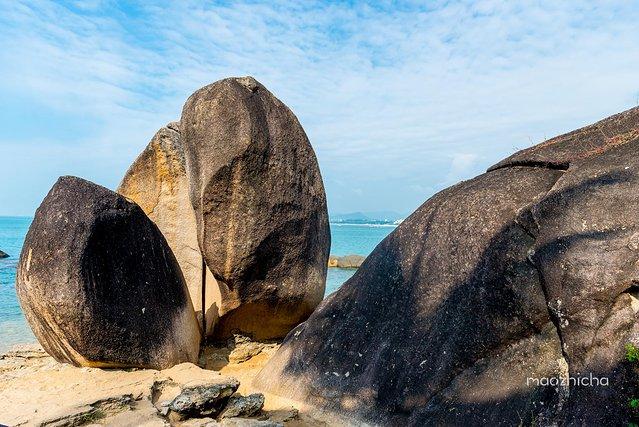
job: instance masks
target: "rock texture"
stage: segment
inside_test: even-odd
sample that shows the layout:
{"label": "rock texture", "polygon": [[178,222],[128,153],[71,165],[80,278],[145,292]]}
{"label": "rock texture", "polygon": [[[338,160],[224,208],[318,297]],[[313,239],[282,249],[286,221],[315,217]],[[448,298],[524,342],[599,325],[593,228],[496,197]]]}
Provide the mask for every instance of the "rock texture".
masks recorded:
{"label": "rock texture", "polygon": [[219,417],[223,418],[244,417],[249,417],[257,415],[260,412],[264,405],[265,399],[264,395],[260,393],[255,393],[247,396],[236,395],[231,397],[228,401],[225,408]]}
{"label": "rock texture", "polygon": [[141,367],[164,368],[186,361],[198,361],[200,335],[194,311],[177,262],[161,233],[138,206],[116,193],[87,181],[73,177],[61,177],[53,187],[38,209],[25,241],[18,268],[16,288],[24,313],[34,333],[46,351],[58,360],[80,366],[103,367]]}
{"label": "rock texture", "polygon": [[239,386],[239,382],[234,379],[230,378],[223,381],[212,384],[185,387],[181,392],[169,405],[169,409],[181,418],[216,416],[224,409],[229,399],[235,392]]}
{"label": "rock texture", "polygon": [[9,256],[8,254],[0,250],[0,259],[4,258],[8,258]]}
{"label": "rock texture", "polygon": [[[479,176],[438,193],[421,206],[374,250],[354,276],[339,290],[326,299],[312,316],[289,334],[280,349],[255,380],[259,387],[361,420],[386,425],[622,425],[632,419],[627,400],[638,393],[636,375],[624,360],[624,344],[639,341],[635,283],[639,283],[639,128],[639,109],[633,109],[514,155]],[[609,386],[579,386],[569,380],[589,376],[607,379]],[[543,378],[564,379],[565,383],[543,386]]]}
{"label": "rock texture", "polygon": [[[151,220],[158,226],[175,255],[184,276],[194,308],[202,325],[202,305],[207,316],[206,332],[211,333],[217,319],[217,309],[220,304],[219,289],[214,278],[209,269],[204,266],[203,259],[198,244],[195,214],[189,199],[189,180],[187,174],[183,146],[178,122],[173,122],[159,130],[128,170],[117,191],[140,206]],[[206,268],[205,293],[202,292],[202,268]]]}
{"label": "rock texture", "polygon": [[215,332],[218,337],[225,338],[237,331],[262,339],[284,336],[293,327],[308,317],[323,298],[330,238],[325,193],[316,158],[306,135],[293,113],[263,86],[251,77],[223,79],[197,91],[187,100],[182,113],[181,128],[190,183],[190,198],[195,210],[199,243],[206,262],[219,283],[221,293],[220,320]]}

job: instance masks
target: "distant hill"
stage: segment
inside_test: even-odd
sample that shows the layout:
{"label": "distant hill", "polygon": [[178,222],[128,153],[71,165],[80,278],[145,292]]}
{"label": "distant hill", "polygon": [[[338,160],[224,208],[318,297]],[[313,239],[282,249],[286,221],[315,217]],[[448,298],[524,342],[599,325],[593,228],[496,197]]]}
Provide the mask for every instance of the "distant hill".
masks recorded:
{"label": "distant hill", "polygon": [[393,222],[405,218],[406,215],[393,211],[373,211],[369,212],[362,212],[342,213],[330,214],[330,222],[352,222],[356,223],[375,222]]}

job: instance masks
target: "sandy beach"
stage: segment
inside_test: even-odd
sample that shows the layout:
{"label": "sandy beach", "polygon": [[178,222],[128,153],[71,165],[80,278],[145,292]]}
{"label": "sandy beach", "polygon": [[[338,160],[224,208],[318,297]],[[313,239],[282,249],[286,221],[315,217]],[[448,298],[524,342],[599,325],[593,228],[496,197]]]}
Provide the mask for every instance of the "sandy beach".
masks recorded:
{"label": "sandy beach", "polygon": [[[16,345],[0,357],[0,424],[28,426],[35,425],[59,426],[66,425],[149,426],[169,426],[169,421],[161,416],[156,408],[158,398],[154,392],[158,385],[170,381],[183,386],[217,381],[229,377],[237,379],[241,383],[237,393],[245,396],[262,392],[251,384],[252,380],[279,347],[278,343],[251,343],[228,347],[223,344],[204,346],[200,359],[199,366],[189,363],[180,364],[170,369],[160,371],[148,369],[112,369],[80,368],[57,362],[36,343]],[[347,421],[333,415],[321,412],[273,394],[265,393],[265,404],[260,414],[249,419],[239,419],[247,425],[321,426],[330,425],[347,425]],[[216,422],[211,418],[196,418],[179,422],[170,422],[174,426],[202,426]],[[171,393],[170,389],[162,391]]]}

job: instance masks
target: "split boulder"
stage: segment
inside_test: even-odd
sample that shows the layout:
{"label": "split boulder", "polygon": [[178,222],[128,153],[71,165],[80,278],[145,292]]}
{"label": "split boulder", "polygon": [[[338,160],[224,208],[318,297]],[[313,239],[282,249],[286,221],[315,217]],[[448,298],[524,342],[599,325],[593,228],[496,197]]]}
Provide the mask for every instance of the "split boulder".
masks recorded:
{"label": "split boulder", "polygon": [[[195,214],[189,199],[189,184],[179,123],[173,122],[159,130],[128,170],[117,191],[140,206],[151,220],[156,224],[166,239],[180,266],[200,325],[202,325],[202,315],[206,312],[206,332],[211,333],[217,319],[217,310],[220,298],[217,284],[209,269],[205,266],[198,244]],[[206,276],[203,281],[202,274],[204,267]],[[207,289],[202,292],[202,283]]]}

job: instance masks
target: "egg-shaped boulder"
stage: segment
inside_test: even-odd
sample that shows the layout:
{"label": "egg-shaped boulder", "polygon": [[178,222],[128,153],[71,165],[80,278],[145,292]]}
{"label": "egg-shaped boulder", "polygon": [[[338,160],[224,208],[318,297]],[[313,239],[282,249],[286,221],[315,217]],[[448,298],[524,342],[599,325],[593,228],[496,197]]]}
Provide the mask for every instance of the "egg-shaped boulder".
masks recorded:
{"label": "egg-shaped boulder", "polygon": [[323,298],[330,244],[330,236],[325,191],[315,154],[302,127],[290,109],[252,77],[225,79],[197,90],[186,102],[180,122],[190,186],[190,199],[195,210],[199,244],[207,264],[218,281],[221,295],[220,317],[214,334],[220,338],[228,337],[235,331],[261,339],[281,337],[310,315]]}
{"label": "egg-shaped boulder", "polygon": [[35,335],[45,350],[57,360],[79,366],[102,367],[144,367],[162,369],[184,362],[196,362],[199,353],[200,333],[191,301],[179,266],[165,239],[155,224],[149,220],[140,207],[113,191],[76,177],[60,177],[38,209],[25,241],[19,262],[16,285],[17,293],[25,315]]}

